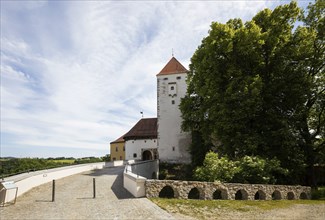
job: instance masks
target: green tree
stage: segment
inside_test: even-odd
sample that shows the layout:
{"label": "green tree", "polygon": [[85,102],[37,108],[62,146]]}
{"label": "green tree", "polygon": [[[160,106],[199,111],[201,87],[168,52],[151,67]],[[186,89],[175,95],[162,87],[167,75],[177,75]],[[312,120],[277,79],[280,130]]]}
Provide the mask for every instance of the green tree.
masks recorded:
{"label": "green tree", "polygon": [[[324,161],[324,95],[324,22],[324,0],[314,2],[308,8],[308,12],[304,15],[295,2],[277,7],[273,10],[267,9],[260,12],[251,20],[244,24],[240,19],[231,19],[225,24],[213,22],[209,34],[202,42],[191,59],[190,70],[188,77],[188,91],[180,106],[182,112],[183,122],[182,126],[184,130],[200,134],[204,144],[211,144],[210,148],[216,148],[221,155],[226,155],[231,159],[244,157],[246,155],[258,155],[264,158],[278,158],[281,162],[281,166],[289,169],[292,177],[286,183],[294,183],[302,182],[301,178],[306,172],[306,166],[311,172],[311,184],[315,185],[313,168],[314,164]],[[199,145],[193,146],[200,152],[192,157],[201,156],[210,149]],[[298,18],[304,22],[304,26],[295,27]]]}

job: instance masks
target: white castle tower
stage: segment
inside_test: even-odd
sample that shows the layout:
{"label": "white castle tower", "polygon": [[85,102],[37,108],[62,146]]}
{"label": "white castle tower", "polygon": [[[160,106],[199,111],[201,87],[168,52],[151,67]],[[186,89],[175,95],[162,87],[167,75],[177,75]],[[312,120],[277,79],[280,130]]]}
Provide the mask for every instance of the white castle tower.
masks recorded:
{"label": "white castle tower", "polygon": [[181,131],[181,125],[182,121],[181,114],[179,107],[181,99],[185,96],[187,89],[186,79],[188,70],[175,58],[173,56],[170,61],[166,65],[157,75],[157,111],[158,125],[157,144],[159,156],[159,159],[164,162],[175,163],[191,163],[191,157],[189,151],[191,140],[190,133]]}

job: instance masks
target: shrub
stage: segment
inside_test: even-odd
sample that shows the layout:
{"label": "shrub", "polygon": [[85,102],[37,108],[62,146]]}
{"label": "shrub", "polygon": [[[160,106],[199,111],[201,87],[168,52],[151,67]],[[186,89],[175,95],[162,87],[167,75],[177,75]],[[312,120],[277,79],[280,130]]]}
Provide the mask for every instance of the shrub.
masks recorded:
{"label": "shrub", "polygon": [[264,159],[260,157],[252,156],[245,156],[235,161],[230,160],[226,157],[219,157],[218,153],[210,152],[207,153],[202,166],[197,167],[194,172],[195,179],[203,181],[208,181],[212,182],[214,181],[229,182],[252,183],[275,183],[276,181],[274,175],[279,174],[288,175],[288,170],[281,168],[280,163],[277,159]]}
{"label": "shrub", "polygon": [[227,182],[231,180],[238,171],[238,167],[236,167],[236,163],[232,161],[225,157],[221,157],[219,158],[218,154],[213,152],[208,152],[206,155],[202,166],[197,167],[194,172],[194,178],[198,180],[204,181],[208,181],[212,182],[217,180],[218,181]]}

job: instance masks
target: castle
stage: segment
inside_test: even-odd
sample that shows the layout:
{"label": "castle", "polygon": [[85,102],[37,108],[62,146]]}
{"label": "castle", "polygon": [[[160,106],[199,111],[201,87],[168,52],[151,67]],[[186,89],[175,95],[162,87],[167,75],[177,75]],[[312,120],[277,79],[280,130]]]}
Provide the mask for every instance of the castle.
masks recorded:
{"label": "castle", "polygon": [[158,159],[163,162],[174,163],[190,163],[191,159],[189,151],[189,146],[191,142],[191,138],[190,133],[181,131],[181,125],[182,121],[181,114],[179,107],[182,98],[185,96],[187,89],[186,79],[188,70],[174,57],[172,57],[162,70],[156,75],[157,79],[157,118],[142,118],[124,135],[110,143],[111,160],[147,160]]}

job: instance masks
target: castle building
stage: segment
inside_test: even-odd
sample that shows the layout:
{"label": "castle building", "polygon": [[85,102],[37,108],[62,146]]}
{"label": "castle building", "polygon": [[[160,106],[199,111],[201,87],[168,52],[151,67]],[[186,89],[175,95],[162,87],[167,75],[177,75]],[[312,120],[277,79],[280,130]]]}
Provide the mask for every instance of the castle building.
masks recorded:
{"label": "castle building", "polygon": [[189,151],[189,147],[191,142],[191,137],[189,133],[181,131],[181,125],[182,121],[181,114],[179,107],[182,98],[186,95],[187,89],[186,79],[188,70],[175,58],[173,56],[170,61],[166,65],[157,75],[157,107],[158,129],[158,142],[157,146],[160,160],[164,162],[175,163],[190,163],[191,159]]}
{"label": "castle building", "polygon": [[[125,160],[145,160],[158,159],[163,162],[174,163],[190,163],[191,159],[189,151],[189,147],[191,142],[191,138],[190,133],[181,131],[181,125],[182,121],[181,114],[179,107],[181,100],[185,95],[187,90],[186,80],[188,71],[176,58],[172,57],[170,61],[165,66],[156,76],[157,78],[157,118],[145,118],[140,120],[131,130],[121,137],[125,144],[125,149],[124,156]],[[118,158],[113,156],[114,146],[112,149],[112,143],[116,144],[115,142],[111,142],[111,158]]]}
{"label": "castle building", "polygon": [[125,142],[123,138],[123,136],[121,136],[121,137],[110,143],[110,153],[111,161],[120,160],[125,160]]}

